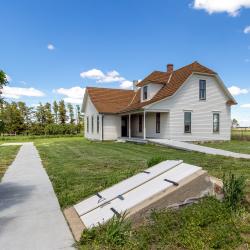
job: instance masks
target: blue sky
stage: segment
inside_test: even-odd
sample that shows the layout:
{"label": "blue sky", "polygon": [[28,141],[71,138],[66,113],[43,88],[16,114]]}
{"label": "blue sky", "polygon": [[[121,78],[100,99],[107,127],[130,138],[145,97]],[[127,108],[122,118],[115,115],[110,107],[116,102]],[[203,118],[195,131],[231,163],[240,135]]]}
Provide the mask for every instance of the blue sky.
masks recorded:
{"label": "blue sky", "polygon": [[84,87],[89,86],[114,87],[129,87],[133,79],[142,79],[153,70],[165,70],[167,63],[173,63],[175,68],[183,66],[196,60],[218,72],[228,88],[232,91],[239,104],[233,108],[232,116],[241,121],[241,125],[250,125],[250,27],[250,1],[246,0],[184,0],[178,1],[154,0],[98,0],[50,1],[26,0],[20,1],[1,1],[0,69],[4,70],[8,75],[10,79],[9,87],[5,89],[5,96],[10,100],[20,100],[25,101],[30,105],[63,98],[67,101],[79,103],[84,92]]}

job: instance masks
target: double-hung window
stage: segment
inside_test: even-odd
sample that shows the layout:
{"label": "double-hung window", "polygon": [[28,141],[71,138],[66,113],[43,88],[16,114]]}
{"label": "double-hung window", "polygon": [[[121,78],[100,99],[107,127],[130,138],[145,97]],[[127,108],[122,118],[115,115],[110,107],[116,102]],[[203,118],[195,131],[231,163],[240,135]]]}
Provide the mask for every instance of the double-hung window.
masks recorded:
{"label": "double-hung window", "polygon": [[89,133],[89,117],[87,115],[87,133]]}
{"label": "double-hung window", "polygon": [[220,127],[220,114],[218,113],[213,113],[213,132],[215,133],[219,133]]}
{"label": "double-hung window", "polygon": [[97,133],[99,133],[99,115],[97,115]]}
{"label": "double-hung window", "polygon": [[144,86],[143,89],[143,100],[146,100],[148,97],[148,86]]}
{"label": "double-hung window", "polygon": [[200,80],[199,83],[199,99],[202,100],[206,100],[206,80]]}
{"label": "double-hung window", "polygon": [[91,130],[93,134],[94,131],[94,117],[92,115],[91,120]]}
{"label": "double-hung window", "polygon": [[139,132],[142,132],[142,115],[139,115]]}
{"label": "double-hung window", "polygon": [[160,133],[160,113],[156,113],[156,133]]}
{"label": "double-hung window", "polygon": [[191,112],[187,111],[189,112],[184,112],[184,132],[187,133],[191,133],[191,125],[192,117]]}

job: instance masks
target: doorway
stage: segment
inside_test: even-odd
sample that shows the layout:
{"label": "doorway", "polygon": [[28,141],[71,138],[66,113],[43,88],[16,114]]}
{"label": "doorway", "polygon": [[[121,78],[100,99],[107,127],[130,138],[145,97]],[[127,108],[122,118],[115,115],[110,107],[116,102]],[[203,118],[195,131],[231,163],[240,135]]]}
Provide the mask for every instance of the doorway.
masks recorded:
{"label": "doorway", "polygon": [[128,137],[128,116],[122,116],[121,119],[121,136],[124,137]]}

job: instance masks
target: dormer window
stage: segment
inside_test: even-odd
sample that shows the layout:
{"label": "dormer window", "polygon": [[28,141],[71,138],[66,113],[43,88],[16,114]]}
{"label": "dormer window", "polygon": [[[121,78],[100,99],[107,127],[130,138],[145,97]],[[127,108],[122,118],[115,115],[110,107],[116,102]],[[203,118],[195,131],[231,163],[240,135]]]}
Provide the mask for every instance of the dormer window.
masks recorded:
{"label": "dormer window", "polygon": [[148,97],[148,86],[144,86],[143,89],[143,100],[146,100]]}

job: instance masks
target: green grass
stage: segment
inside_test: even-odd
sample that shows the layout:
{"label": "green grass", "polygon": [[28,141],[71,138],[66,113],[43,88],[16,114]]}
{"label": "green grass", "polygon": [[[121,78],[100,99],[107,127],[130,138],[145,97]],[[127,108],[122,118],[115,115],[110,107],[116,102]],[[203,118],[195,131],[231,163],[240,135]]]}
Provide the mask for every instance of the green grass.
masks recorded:
{"label": "green grass", "polygon": [[[8,167],[12,162],[14,160],[17,153],[20,147],[21,146],[0,146],[0,182],[2,178]],[[0,141],[0,145],[2,144]]]}
{"label": "green grass", "polygon": [[[181,159],[188,163],[203,167],[212,175],[222,178],[224,174],[230,171],[238,176],[243,175],[247,180],[247,192],[250,193],[250,161],[248,160],[209,155],[194,152],[190,152],[152,145],[142,145],[126,143],[104,142],[90,142],[82,138],[73,137],[71,138],[61,138],[39,139],[35,141],[45,167],[50,178],[62,209],[70,206],[93,194],[122,180],[146,168],[149,161],[152,157],[169,160],[177,159]],[[208,213],[212,214],[209,218],[217,214],[213,214],[213,210],[217,211],[221,211],[220,203],[215,203],[210,200],[211,204],[204,205],[192,206],[183,212],[185,216],[181,212],[174,213],[162,212],[161,219],[156,218],[147,222],[142,226],[137,229],[128,229],[130,234],[125,237],[126,242],[125,246],[115,246],[108,242],[105,247],[91,236],[93,241],[87,245],[83,241],[80,247],[84,249],[151,249],[203,249],[219,248],[222,249],[234,249],[235,246],[250,241],[250,214],[246,211],[241,215],[236,218],[230,215],[218,212],[218,217],[223,216],[211,221],[205,226],[200,225],[195,218],[205,219]],[[116,227],[111,226],[111,230],[109,227],[102,229],[102,236],[107,240],[112,233],[117,232]],[[167,224],[168,218],[173,216],[174,219],[170,224]],[[181,221],[183,216],[187,219],[183,222]],[[211,209],[206,211],[206,207]],[[228,240],[232,240],[231,244]]]}
{"label": "green grass", "polygon": [[213,142],[204,144],[204,146],[206,146],[221,149],[230,151],[235,152],[241,153],[250,154],[250,141],[244,141],[234,140],[230,140],[232,141],[224,142]]}
{"label": "green grass", "polygon": [[0,143],[2,143],[8,141],[15,142],[32,141],[42,139],[58,138],[67,137],[65,138],[74,137],[83,137],[83,135],[82,134],[78,134],[76,135],[26,135],[8,136],[0,136]]}

